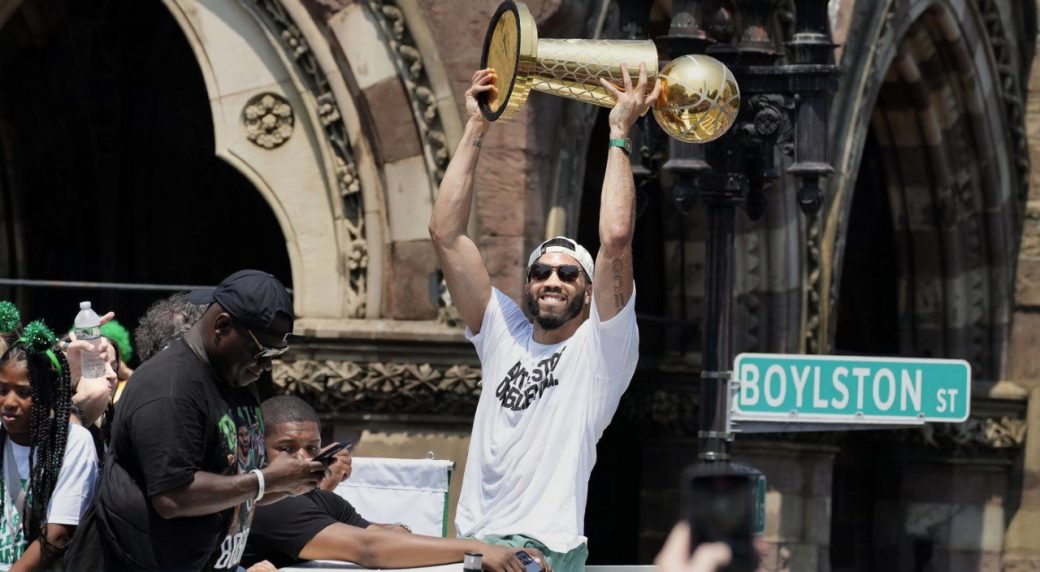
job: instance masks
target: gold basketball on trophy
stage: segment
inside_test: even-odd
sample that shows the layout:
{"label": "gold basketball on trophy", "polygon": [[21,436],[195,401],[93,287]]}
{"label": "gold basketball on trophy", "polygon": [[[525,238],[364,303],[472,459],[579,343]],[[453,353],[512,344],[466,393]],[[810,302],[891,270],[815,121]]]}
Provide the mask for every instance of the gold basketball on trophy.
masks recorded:
{"label": "gold basketball on trophy", "polygon": [[676,139],[692,143],[704,143],[718,138],[732,126],[739,110],[740,100],[738,85],[731,71],[717,59],[703,55],[687,55],[671,60],[659,74],[662,84],[661,96],[653,108],[654,117],[663,130]]}
{"label": "gold basketball on trophy", "polygon": [[718,138],[733,125],[740,105],[739,87],[731,71],[717,59],[704,55],[687,55],[673,60],[658,74],[657,48],[652,41],[560,39],[538,39],[536,25],[527,7],[521,2],[507,1],[500,4],[487,29],[481,60],[481,68],[492,68],[496,71],[495,90],[481,94],[479,101],[482,113],[489,121],[506,120],[518,111],[532,90],[613,108],[615,99],[598,81],[603,78],[619,86],[623,85],[621,64],[625,63],[634,85],[638,80],[639,64],[645,63],[648,77],[647,92],[652,89],[656,77],[662,81],[661,95],[653,106],[654,117],[665,132],[679,140],[691,143],[704,143]]}

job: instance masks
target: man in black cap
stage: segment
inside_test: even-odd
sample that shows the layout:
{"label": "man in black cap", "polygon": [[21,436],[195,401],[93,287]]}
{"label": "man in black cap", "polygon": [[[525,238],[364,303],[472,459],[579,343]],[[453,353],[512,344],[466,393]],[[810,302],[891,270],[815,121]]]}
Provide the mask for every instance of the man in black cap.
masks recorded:
{"label": "man in black cap", "polygon": [[[73,541],[64,565],[75,570],[236,570],[245,547],[255,506],[313,489],[323,474],[323,464],[283,454],[268,460],[264,446],[260,402],[253,383],[271,366],[271,359],[284,353],[293,325],[293,304],[284,286],[268,273],[245,269],[228,277],[215,289],[191,292],[192,302],[209,305],[201,319],[185,336],[140,366],[120,400],[113,425],[110,456],[106,461],[94,509],[85,519],[94,526],[82,527],[85,533]],[[249,442],[248,451],[239,444]]]}

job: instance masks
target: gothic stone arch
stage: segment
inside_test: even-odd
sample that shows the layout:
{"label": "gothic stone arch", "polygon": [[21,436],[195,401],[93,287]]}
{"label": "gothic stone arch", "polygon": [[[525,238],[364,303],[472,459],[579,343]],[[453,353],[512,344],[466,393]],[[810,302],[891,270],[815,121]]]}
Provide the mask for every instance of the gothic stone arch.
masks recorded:
{"label": "gothic stone arch", "polygon": [[377,168],[380,191],[377,204],[383,226],[380,305],[368,315],[398,320],[430,320],[445,316],[429,293],[438,266],[427,231],[434,195],[462,127],[451,85],[419,3],[412,0],[368,0],[348,4],[335,11],[311,11],[316,26],[320,28],[338,65],[358,117],[360,134],[370,143],[371,163]]}
{"label": "gothic stone arch", "polygon": [[995,381],[1004,376],[1013,282],[1028,167],[1016,70],[998,48],[1004,43],[998,14],[989,2],[965,0],[889,1],[882,6],[857,1],[843,57],[847,72],[835,101],[841,106],[833,112],[832,158],[836,167],[820,239],[822,262],[818,282],[806,285],[822,301],[808,312],[818,312],[819,322],[806,333],[820,343],[815,349],[827,353],[837,320],[833,313],[843,258],[844,233],[850,216],[851,198],[867,131],[873,129],[883,150],[900,260],[900,341],[903,352],[922,355],[962,357],[972,362],[978,380]]}
{"label": "gothic stone arch", "polygon": [[219,0],[163,0],[188,38],[202,69],[211,103],[216,145],[215,153],[241,171],[256,187],[270,205],[286,238],[292,268],[296,313],[302,317],[336,317],[361,314],[365,308],[364,228],[362,219],[349,210],[349,202],[337,200],[341,194],[357,194],[357,183],[349,179],[356,171],[352,158],[335,152],[322,128],[327,113],[317,98],[326,94],[311,92],[281,50],[255,18],[238,3]]}
{"label": "gothic stone arch", "polygon": [[[275,210],[290,248],[300,329],[315,335],[386,329],[372,320],[433,320],[439,311],[426,292],[435,259],[425,230],[435,190],[461,127],[451,90],[416,1],[372,1],[351,3],[335,13],[323,12],[299,0],[243,0],[234,3],[211,0],[164,0],[186,33],[202,65],[212,103],[217,143],[215,152],[249,177]],[[278,105],[260,95],[271,94],[276,102],[285,101],[299,134],[274,142],[277,132],[262,136],[264,146],[250,141],[245,116]],[[258,97],[259,107],[248,107]]]}

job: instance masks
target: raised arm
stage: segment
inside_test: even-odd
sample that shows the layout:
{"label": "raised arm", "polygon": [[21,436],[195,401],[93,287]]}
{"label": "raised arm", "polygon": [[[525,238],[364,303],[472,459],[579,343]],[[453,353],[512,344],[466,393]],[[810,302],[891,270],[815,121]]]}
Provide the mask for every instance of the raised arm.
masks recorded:
{"label": "raised arm", "polygon": [[[595,265],[594,295],[600,320],[605,321],[616,315],[628,303],[633,291],[632,247],[635,219],[635,193],[633,176],[627,153],[620,147],[610,146],[601,197],[599,225],[600,248]],[[622,64],[622,75],[624,79],[624,92],[605,80],[600,81],[615,97],[617,101],[608,118],[611,139],[626,139],[634,122],[644,114],[660,93],[660,82],[656,82],[653,90],[647,95],[646,90],[647,81],[645,64],[640,63],[639,83],[633,88],[626,67]]]}
{"label": "raised arm", "polygon": [[429,231],[441,264],[452,300],[469,329],[478,333],[492,291],[490,278],[475,244],[466,233],[471,209],[474,173],[483,139],[491,124],[480,113],[476,98],[477,94],[493,90],[495,76],[491,69],[475,71],[472,84],[465,94],[468,119],[460,142],[442,180],[433,208]]}

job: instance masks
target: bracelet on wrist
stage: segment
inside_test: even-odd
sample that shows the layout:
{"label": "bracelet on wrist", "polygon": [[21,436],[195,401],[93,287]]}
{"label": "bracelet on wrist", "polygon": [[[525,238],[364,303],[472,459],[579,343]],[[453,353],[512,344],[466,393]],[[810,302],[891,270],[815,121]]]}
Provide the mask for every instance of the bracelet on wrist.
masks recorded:
{"label": "bracelet on wrist", "polygon": [[626,155],[630,155],[632,151],[632,140],[626,137],[624,138],[611,138],[608,142],[608,147],[617,147],[621,149]]}
{"label": "bracelet on wrist", "polygon": [[264,497],[265,491],[265,479],[263,474],[260,469],[254,469],[250,471],[250,472],[256,475],[258,483],[258,491],[256,496],[254,500],[256,502],[260,501]]}

